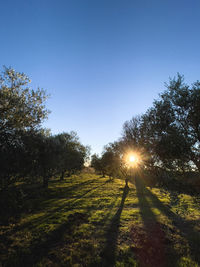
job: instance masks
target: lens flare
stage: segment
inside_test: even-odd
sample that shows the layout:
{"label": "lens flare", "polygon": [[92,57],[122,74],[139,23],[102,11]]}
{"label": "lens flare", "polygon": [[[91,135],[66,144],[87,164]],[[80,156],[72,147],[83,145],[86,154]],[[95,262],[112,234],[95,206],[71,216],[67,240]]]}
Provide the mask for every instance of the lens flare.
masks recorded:
{"label": "lens flare", "polygon": [[133,152],[129,152],[131,153],[127,153],[124,158],[124,162],[127,167],[130,168],[135,167],[133,168],[138,167],[139,163],[140,165],[141,158],[139,154],[140,153]]}
{"label": "lens flare", "polygon": [[133,163],[134,161],[135,163],[137,159],[136,158],[134,155],[130,155],[129,157],[129,161]]}

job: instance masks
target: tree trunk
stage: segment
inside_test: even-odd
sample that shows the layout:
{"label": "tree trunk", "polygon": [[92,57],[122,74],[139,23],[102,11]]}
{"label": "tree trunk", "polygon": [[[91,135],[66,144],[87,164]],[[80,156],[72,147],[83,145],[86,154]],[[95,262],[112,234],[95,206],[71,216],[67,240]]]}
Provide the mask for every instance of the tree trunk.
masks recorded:
{"label": "tree trunk", "polygon": [[200,174],[200,160],[197,164],[197,167]]}
{"label": "tree trunk", "polygon": [[128,178],[126,178],[125,181],[126,185],[124,186],[128,187]]}
{"label": "tree trunk", "polygon": [[64,176],[65,172],[63,171],[61,172],[60,181],[63,181],[64,180]]}

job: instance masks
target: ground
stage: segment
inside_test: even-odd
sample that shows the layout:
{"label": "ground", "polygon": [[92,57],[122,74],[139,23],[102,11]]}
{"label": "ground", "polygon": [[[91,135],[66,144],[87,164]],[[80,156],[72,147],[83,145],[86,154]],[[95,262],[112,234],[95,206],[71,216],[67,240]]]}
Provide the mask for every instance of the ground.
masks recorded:
{"label": "ground", "polygon": [[49,266],[125,266],[148,266],[152,267],[167,266],[200,266],[200,197],[177,193],[162,189],[145,187],[142,179],[138,177],[135,182],[125,186],[125,182],[117,179],[110,181],[108,177],[104,178],[93,174],[81,174],[67,178],[63,181],[55,180],[51,181],[48,189],[44,190],[35,185],[26,197],[25,195],[27,209],[20,214],[17,221],[11,219],[8,223],[0,226],[0,266]]}

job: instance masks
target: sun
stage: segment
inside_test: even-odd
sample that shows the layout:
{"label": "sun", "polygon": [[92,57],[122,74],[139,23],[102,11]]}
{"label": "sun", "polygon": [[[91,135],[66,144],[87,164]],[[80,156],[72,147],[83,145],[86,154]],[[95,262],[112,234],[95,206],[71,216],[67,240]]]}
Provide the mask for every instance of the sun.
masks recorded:
{"label": "sun", "polygon": [[124,158],[124,162],[128,168],[133,168],[134,166],[134,168],[138,167],[141,161],[141,157],[140,157],[139,153],[135,152],[130,152],[126,154]]}
{"label": "sun", "polygon": [[129,161],[132,163],[136,162],[137,160],[136,156],[132,155],[129,156]]}

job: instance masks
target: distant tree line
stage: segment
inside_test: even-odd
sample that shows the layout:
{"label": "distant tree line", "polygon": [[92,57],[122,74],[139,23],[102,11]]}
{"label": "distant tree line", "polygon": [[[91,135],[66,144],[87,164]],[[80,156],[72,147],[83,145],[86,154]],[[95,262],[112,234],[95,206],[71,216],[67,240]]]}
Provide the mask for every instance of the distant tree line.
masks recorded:
{"label": "distant tree line", "polygon": [[142,166],[139,166],[145,171],[149,171],[156,174],[161,171],[170,172],[172,171],[181,173],[194,172],[200,173],[200,82],[198,81],[190,86],[184,83],[184,77],[179,74],[174,78],[169,80],[169,84],[165,84],[166,90],[160,94],[159,98],[153,102],[153,106],[148,109],[146,113],[139,116],[135,116],[130,120],[125,122],[123,126],[123,132],[121,138],[117,141],[105,147],[102,156],[93,155],[91,163],[94,168],[103,175],[110,175],[117,176],[121,171],[123,154],[130,150],[135,151],[141,155],[142,159]]}
{"label": "distant tree line", "polygon": [[82,145],[76,133],[74,132],[51,135],[49,130],[43,129],[41,124],[47,117],[49,112],[45,106],[45,102],[48,96],[45,91],[41,89],[33,90],[30,86],[30,80],[24,73],[20,73],[11,68],[4,67],[4,69],[0,76],[0,189],[6,189],[9,185],[19,181],[33,182],[42,179],[44,188],[48,186],[48,182],[51,177],[59,175],[62,181],[65,175],[70,175],[75,172],[81,170],[89,152],[89,148]]}

